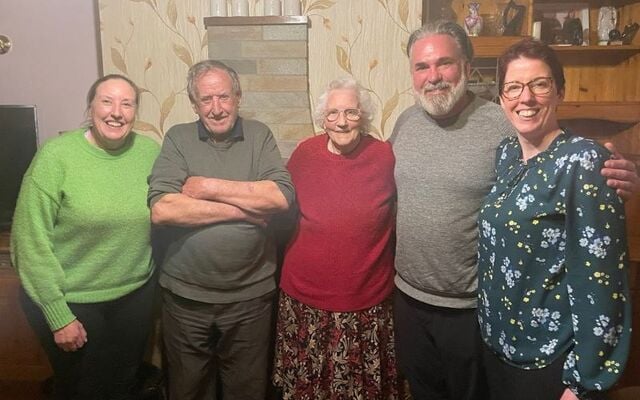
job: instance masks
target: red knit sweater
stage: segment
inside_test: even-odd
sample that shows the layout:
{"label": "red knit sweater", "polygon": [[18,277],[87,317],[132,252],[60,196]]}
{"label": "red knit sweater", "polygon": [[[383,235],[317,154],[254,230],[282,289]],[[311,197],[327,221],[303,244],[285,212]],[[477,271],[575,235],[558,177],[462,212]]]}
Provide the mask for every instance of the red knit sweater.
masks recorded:
{"label": "red knit sweater", "polygon": [[394,167],[395,161],[390,144],[368,137],[363,137],[357,148],[351,153],[343,156],[330,153],[327,149],[328,135],[322,134],[307,140],[299,145],[290,158],[288,166],[295,186],[300,213],[297,230],[288,246],[284,262],[281,280],[281,289],[295,299],[311,307],[332,311],[355,311],[369,308],[380,303],[389,296],[393,288],[395,233],[395,196]]}

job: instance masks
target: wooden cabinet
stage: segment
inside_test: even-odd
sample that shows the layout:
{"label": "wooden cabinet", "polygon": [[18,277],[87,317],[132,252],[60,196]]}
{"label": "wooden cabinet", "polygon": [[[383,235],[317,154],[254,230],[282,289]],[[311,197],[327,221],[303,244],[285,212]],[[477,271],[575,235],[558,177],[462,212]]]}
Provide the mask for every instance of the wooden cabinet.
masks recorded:
{"label": "wooden cabinet", "polygon": [[[567,80],[565,102],[588,102],[609,103],[616,107],[624,107],[631,110],[640,108],[640,32],[630,45],[610,46],[599,46],[597,37],[598,13],[600,7],[605,4],[615,6],[618,14],[618,29],[631,22],[640,22],[640,0],[587,0],[583,1],[551,0],[516,0],[516,3],[527,7],[520,36],[492,36],[482,35],[471,38],[477,59],[495,59],[511,44],[532,33],[532,27],[536,6],[552,4],[572,4],[579,3],[589,5],[589,46],[553,46],[557,51],[564,65]],[[480,14],[485,20],[485,29],[487,24],[494,23],[501,18],[501,13],[508,1],[502,0],[423,0],[423,21],[441,18],[453,19],[462,25],[468,12],[468,4],[472,1],[480,2]],[[589,113],[581,116],[589,118]],[[609,104],[602,104],[603,109]]]}
{"label": "wooden cabinet", "polygon": [[33,381],[42,381],[52,374],[47,358],[42,349],[37,338],[31,329],[18,302],[18,293],[20,286],[19,279],[10,264],[8,248],[8,233],[0,231],[0,376],[0,381],[14,381],[18,380]]}
{"label": "wooden cabinet", "polygon": [[[495,85],[495,60],[507,47],[526,36],[531,35],[535,6],[547,4],[586,4],[589,10],[589,46],[553,46],[564,66],[566,80],[565,99],[558,109],[561,125],[573,129],[576,133],[596,139],[601,142],[610,141],[628,158],[640,166],[640,31],[630,45],[608,46],[597,46],[598,11],[602,5],[611,5],[616,7],[618,17],[617,27],[620,31],[627,24],[634,22],[640,23],[640,0],[514,0],[527,8],[520,36],[499,36],[483,35],[472,37],[475,53],[471,83],[480,80],[479,85],[494,86],[492,95],[498,94]],[[626,371],[620,382],[620,386],[639,386],[640,368],[640,278],[640,195],[626,203],[628,239],[631,264],[630,273],[631,291],[634,314],[632,348]],[[452,19],[463,25],[464,17],[468,15],[468,4],[473,1],[480,3],[480,15],[489,20],[500,14],[508,0],[423,0],[423,21],[439,19]]]}

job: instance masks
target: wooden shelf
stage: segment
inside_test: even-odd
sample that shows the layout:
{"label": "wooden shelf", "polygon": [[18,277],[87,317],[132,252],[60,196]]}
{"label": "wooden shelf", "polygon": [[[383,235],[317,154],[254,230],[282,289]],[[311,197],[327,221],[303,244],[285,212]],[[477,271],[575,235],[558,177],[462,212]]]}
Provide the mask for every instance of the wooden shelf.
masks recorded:
{"label": "wooden shelf", "polygon": [[584,46],[566,46],[552,45],[561,61],[566,65],[586,65],[597,66],[616,65],[640,53],[640,46],[636,45],[600,46],[596,45]]}
{"label": "wooden shelf", "polygon": [[[623,45],[601,46],[597,45],[583,46],[572,46],[552,45],[551,47],[558,52],[561,58],[572,55],[579,55],[603,57],[608,57],[608,59],[600,59],[605,63],[609,63],[616,64],[619,60],[628,58],[636,54],[640,53],[640,45]],[[476,58],[497,58],[511,45],[523,39],[526,36],[480,36],[476,37],[470,37],[474,48]]]}
{"label": "wooden shelf", "polygon": [[476,37],[471,37],[471,41],[473,45],[475,56],[477,58],[498,58],[508,47],[524,38],[523,36],[478,36]]}
{"label": "wooden shelf", "polygon": [[551,47],[558,52],[592,52],[597,53],[622,52],[626,52],[635,54],[640,52],[640,45],[618,45],[602,46],[598,45],[580,46],[574,46],[552,45]]}
{"label": "wooden shelf", "polygon": [[[621,7],[626,5],[633,4],[638,2],[638,0],[591,0],[591,1],[587,0],[582,2],[591,3],[598,7],[601,5],[612,5],[617,7]],[[555,3],[553,4],[562,3],[576,3],[576,0],[534,0],[535,4],[546,3]]]}
{"label": "wooden shelf", "polygon": [[560,120],[575,119],[591,119],[604,120],[622,123],[640,123],[640,101],[630,101],[628,102],[563,102],[558,107],[558,116]]}

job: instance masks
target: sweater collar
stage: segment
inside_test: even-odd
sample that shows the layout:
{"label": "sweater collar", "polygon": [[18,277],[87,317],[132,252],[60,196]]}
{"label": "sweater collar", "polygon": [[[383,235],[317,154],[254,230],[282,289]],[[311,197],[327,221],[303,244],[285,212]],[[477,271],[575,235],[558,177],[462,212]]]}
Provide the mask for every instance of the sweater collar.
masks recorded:
{"label": "sweater collar", "polygon": [[[233,127],[230,132],[226,133],[224,141],[234,142],[244,139],[244,134],[242,126],[242,118],[238,117]],[[203,123],[199,118],[196,123],[198,132],[198,136],[201,141],[207,141],[211,139],[211,135]]]}

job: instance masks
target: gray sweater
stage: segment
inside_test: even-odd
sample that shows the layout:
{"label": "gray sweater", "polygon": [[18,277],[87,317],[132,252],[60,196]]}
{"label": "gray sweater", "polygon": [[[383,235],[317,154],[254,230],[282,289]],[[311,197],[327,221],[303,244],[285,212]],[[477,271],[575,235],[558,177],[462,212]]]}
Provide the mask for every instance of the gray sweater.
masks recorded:
{"label": "gray sweater", "polygon": [[[275,289],[276,251],[275,244],[265,228],[243,221],[230,221],[191,228],[171,227],[162,232],[163,248],[166,252],[162,265],[160,280],[161,286],[182,297],[208,303],[229,303],[249,300],[265,294]],[[239,118],[228,139],[220,143],[210,140],[209,135],[200,122],[175,125],[167,133],[161,151],[151,173],[148,199],[151,206],[163,196],[169,193],[180,193],[185,180],[190,176],[214,177],[228,180],[245,181],[269,180],[275,182],[289,203],[293,203],[295,195],[290,176],[283,164],[274,138],[269,128],[260,122]]]}
{"label": "gray sweater", "polygon": [[418,105],[414,105],[400,115],[391,138],[396,158],[395,174],[398,196],[396,272],[395,284],[402,292],[422,302],[441,307],[458,308],[476,308],[477,274],[477,216],[485,196],[490,190],[495,180],[494,161],[497,147],[501,140],[514,132],[499,106],[475,96],[472,101],[454,121],[439,125]]}

